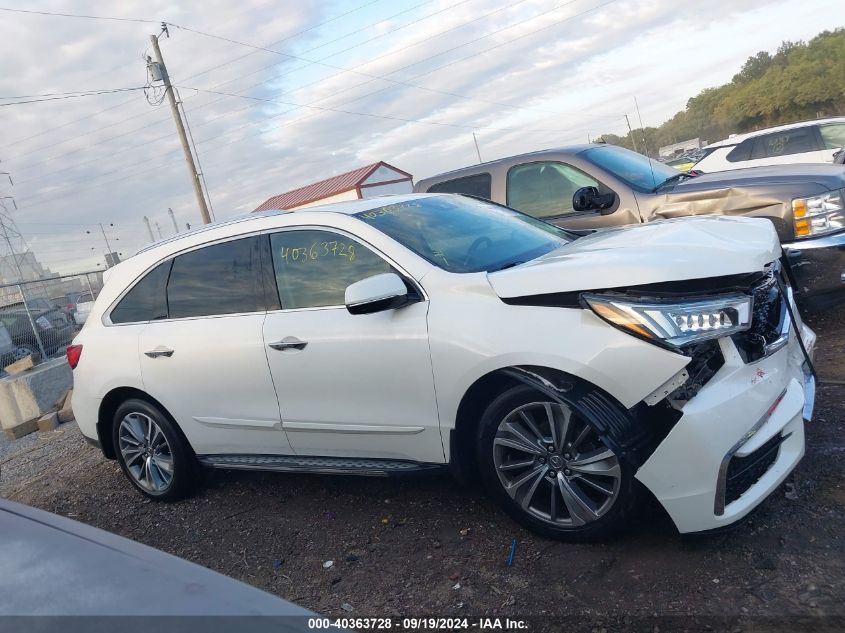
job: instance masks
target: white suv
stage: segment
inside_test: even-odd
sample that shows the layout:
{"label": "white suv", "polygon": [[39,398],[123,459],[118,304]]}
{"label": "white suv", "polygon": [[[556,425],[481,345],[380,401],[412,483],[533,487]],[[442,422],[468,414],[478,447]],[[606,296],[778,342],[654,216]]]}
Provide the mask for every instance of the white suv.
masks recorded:
{"label": "white suv", "polygon": [[845,146],[845,116],[790,124],[733,136],[727,139],[711,144],[696,153],[701,156],[693,169],[708,173],[736,169],[763,166],[802,163],[833,163],[835,154]]}
{"label": "white suv", "polygon": [[211,226],[150,247],[113,269],[85,325],[67,352],[76,379],[72,405],[83,435],[120,463],[131,484],[152,499],[173,500],[187,495],[197,483],[198,467],[376,475],[400,474],[449,465],[464,476],[478,475],[511,516],[539,533],[572,540],[600,538],[624,524],[644,485],[657,498],[682,532],[708,530],[734,522],[760,503],[790,472],[804,453],[804,418],[809,416],[814,385],[808,374],[815,335],[799,321],[779,267],[780,245],[770,221],[719,217],[672,220],[580,237],[499,205],[457,195],[408,194],[288,212],[268,212]]}

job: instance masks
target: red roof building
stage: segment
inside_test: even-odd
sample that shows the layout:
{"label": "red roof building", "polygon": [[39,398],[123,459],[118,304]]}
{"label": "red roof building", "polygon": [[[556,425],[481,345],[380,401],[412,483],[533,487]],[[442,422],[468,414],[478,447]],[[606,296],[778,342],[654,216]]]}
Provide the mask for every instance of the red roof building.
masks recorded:
{"label": "red roof building", "polygon": [[368,198],[380,195],[412,192],[413,185],[412,175],[381,161],[272,197],[253,210],[257,212],[271,210],[291,210],[335,202]]}

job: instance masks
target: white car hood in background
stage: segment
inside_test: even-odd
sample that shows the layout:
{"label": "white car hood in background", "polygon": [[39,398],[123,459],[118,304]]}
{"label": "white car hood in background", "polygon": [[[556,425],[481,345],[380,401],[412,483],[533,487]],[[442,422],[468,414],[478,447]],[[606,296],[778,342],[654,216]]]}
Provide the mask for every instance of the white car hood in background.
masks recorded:
{"label": "white car hood in background", "polygon": [[704,217],[660,221],[636,226],[605,230],[578,239],[546,255],[516,267],[488,274],[488,278],[495,292],[503,298],[585,290],[622,287],[662,282],[705,278],[759,271],[782,254],[776,231],[769,220],[752,218]]}

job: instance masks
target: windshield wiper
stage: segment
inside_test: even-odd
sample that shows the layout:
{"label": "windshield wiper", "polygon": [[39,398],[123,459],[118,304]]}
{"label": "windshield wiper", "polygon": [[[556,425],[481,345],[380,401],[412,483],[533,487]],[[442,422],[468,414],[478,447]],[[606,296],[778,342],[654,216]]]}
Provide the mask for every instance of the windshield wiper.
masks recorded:
{"label": "windshield wiper", "polygon": [[659,185],[654,188],[651,192],[656,192],[668,185],[673,184],[679,182],[685,178],[692,178],[696,177],[692,174],[682,172],[669,177],[665,180]]}

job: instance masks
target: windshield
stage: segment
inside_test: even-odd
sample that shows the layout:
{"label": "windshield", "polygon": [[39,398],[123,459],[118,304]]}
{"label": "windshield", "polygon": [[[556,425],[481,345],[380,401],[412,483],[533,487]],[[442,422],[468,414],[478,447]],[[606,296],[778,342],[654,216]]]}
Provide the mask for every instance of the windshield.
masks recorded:
{"label": "windshield", "polygon": [[458,195],[440,195],[419,198],[380,207],[356,214],[357,218],[373,226],[433,264],[449,272],[462,273],[499,270],[534,259],[564,245],[574,238],[569,233],[539,220],[505,207]]}
{"label": "windshield", "polygon": [[662,163],[652,160],[641,154],[617,146],[605,146],[588,149],[582,154],[587,160],[617,177],[632,187],[641,191],[654,191],[666,180],[681,173],[677,170]]}

